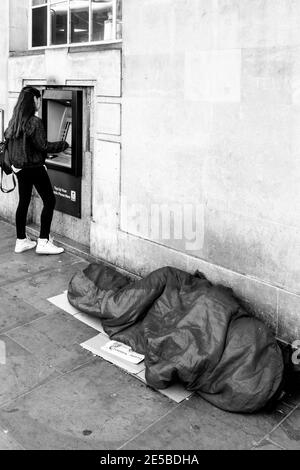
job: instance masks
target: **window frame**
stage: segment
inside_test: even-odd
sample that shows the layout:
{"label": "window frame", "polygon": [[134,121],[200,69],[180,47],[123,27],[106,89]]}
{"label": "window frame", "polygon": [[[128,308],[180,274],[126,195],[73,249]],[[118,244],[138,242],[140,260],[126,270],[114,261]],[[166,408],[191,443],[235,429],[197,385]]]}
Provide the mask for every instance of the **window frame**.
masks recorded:
{"label": "window frame", "polygon": [[[36,50],[51,49],[71,47],[80,47],[97,45],[118,44],[122,42],[122,37],[117,39],[116,37],[117,29],[117,4],[118,0],[111,0],[112,4],[112,35],[114,39],[109,39],[97,41],[92,41],[92,4],[93,0],[89,0],[89,30],[88,28],[89,41],[83,42],[71,42],[71,21],[70,6],[71,0],[66,0],[67,4],[67,42],[63,44],[51,44],[51,20],[50,9],[51,5],[50,0],[44,0],[47,2],[37,5],[33,5],[33,0],[29,0],[28,31],[28,50]],[[41,7],[47,8],[47,44],[40,46],[32,46],[32,40],[33,36],[32,31],[32,11]],[[58,3],[63,0],[57,0]]]}

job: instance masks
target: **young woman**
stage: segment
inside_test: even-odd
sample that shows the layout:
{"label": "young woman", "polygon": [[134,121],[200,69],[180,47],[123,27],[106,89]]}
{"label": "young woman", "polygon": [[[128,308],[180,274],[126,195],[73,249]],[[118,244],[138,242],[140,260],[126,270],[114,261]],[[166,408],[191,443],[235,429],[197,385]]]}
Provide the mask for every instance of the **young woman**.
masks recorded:
{"label": "young woman", "polygon": [[[13,115],[5,132],[5,136],[8,141],[8,148],[13,170],[18,179],[19,201],[16,213],[16,226],[17,238],[15,248],[17,254],[35,248],[37,254],[60,254],[65,250],[55,245],[50,235],[50,230],[55,204],[55,197],[45,164],[47,153],[58,153],[66,149],[69,145],[64,141],[48,143],[42,120],[35,115],[41,104],[41,93],[35,88],[28,86],[21,90]],[[35,187],[43,202],[43,209],[41,214],[40,235],[37,243],[26,236],[26,222],[33,186]]]}

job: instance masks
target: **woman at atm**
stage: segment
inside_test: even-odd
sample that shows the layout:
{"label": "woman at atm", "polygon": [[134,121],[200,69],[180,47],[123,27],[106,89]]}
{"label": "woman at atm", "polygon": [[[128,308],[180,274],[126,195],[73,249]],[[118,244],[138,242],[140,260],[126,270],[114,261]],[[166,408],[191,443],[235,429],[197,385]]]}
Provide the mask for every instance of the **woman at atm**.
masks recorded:
{"label": "woman at atm", "polygon": [[[50,235],[50,230],[55,204],[55,198],[45,163],[47,153],[54,153],[63,151],[68,147],[68,143],[64,141],[48,143],[42,120],[35,115],[41,105],[41,95],[39,90],[30,86],[26,86],[21,91],[13,112],[13,115],[5,132],[5,136],[8,141],[8,149],[12,168],[18,179],[19,201],[16,213],[16,228],[17,238],[14,252],[19,253],[36,248],[36,253],[49,255],[62,253],[64,249],[55,245]],[[43,202],[40,226],[40,234],[37,243],[26,236],[26,221],[33,188],[34,186]]]}

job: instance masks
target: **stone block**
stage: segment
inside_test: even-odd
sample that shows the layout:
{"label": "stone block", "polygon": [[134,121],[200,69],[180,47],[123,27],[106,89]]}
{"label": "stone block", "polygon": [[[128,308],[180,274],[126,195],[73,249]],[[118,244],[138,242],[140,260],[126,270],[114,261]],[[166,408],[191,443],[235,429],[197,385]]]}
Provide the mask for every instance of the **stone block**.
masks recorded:
{"label": "stone block", "polygon": [[185,70],[184,76],[185,78],[185,99],[190,101],[211,102],[239,103],[241,98],[241,49],[233,49],[231,50],[224,50],[202,51],[186,53]]}
{"label": "stone block", "polygon": [[118,218],[120,190],[119,186],[120,176],[120,143],[114,143],[97,140],[95,144],[94,166],[93,171],[93,219],[97,224],[117,227],[116,226]]}
{"label": "stone block", "polygon": [[208,208],[206,216],[205,229],[204,256],[207,261],[222,266],[239,273],[248,275],[273,285],[287,289],[295,293],[299,292],[300,261],[299,240],[299,231],[291,227],[271,223],[266,220],[250,218],[235,213],[216,210]]}
{"label": "stone block", "polygon": [[96,106],[96,132],[111,135],[121,135],[121,105],[117,103],[106,103],[98,102]]}
{"label": "stone block", "polygon": [[250,2],[247,0],[241,0],[240,5],[241,39],[242,48],[260,47],[265,48],[279,46],[290,46],[299,45],[300,6],[297,0],[288,1],[284,0],[254,0]]}

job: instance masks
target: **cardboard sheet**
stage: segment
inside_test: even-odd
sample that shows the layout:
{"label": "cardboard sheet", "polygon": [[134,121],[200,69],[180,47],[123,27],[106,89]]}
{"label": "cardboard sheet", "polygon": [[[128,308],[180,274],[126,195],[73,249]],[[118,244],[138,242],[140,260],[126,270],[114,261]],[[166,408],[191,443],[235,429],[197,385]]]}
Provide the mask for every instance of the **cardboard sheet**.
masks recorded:
{"label": "cardboard sheet", "polygon": [[72,315],[82,322],[93,328],[98,331],[106,335],[103,329],[100,318],[95,318],[80,311],[73,307],[69,302],[67,296],[67,291],[64,291],[64,293],[47,299],[48,301],[56,306],[62,310]]}
{"label": "cardboard sheet", "polygon": [[[158,389],[159,392],[175,402],[179,403],[184,400],[189,398],[193,393],[193,392],[188,391],[180,384],[175,384],[165,389]],[[145,368],[144,370],[137,374],[136,377],[140,380],[146,384],[145,373]]]}
{"label": "cardboard sheet", "polygon": [[74,308],[69,302],[67,296],[67,292],[65,292],[61,294],[47,299],[49,302],[68,313],[74,316],[75,315],[80,313],[80,311]]}
{"label": "cardboard sheet", "polygon": [[89,326],[100,332],[107,337],[109,336],[104,332],[101,321],[100,319],[92,317],[91,316],[81,312],[81,313],[75,315],[75,318],[79,320]]}

